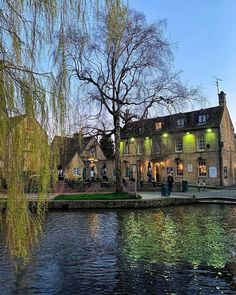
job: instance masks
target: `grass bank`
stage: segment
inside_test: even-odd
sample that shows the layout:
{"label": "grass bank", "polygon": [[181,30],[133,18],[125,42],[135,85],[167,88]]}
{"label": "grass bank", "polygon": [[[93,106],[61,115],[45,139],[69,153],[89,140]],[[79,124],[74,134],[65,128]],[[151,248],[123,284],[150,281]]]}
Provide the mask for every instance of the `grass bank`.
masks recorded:
{"label": "grass bank", "polygon": [[137,199],[141,199],[141,196],[138,195],[137,198],[134,196],[132,196],[127,193],[93,193],[89,194],[81,194],[63,195],[63,194],[58,196],[53,199],[58,201],[63,200],[63,201],[66,200],[76,201],[81,200],[120,200]]}

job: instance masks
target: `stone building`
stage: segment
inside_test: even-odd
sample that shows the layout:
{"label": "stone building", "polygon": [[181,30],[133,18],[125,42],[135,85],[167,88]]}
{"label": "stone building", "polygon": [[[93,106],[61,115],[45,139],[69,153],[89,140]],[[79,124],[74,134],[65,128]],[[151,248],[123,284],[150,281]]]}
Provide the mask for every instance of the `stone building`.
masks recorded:
{"label": "stone building", "polygon": [[5,123],[5,140],[2,139],[0,146],[0,187],[6,187],[6,179],[9,179],[9,171],[16,171],[21,172],[25,182],[38,182],[42,170],[45,165],[45,153],[48,149],[48,136],[40,124],[33,116],[24,114],[26,115],[19,115],[12,117],[6,117]]}
{"label": "stone building", "polygon": [[63,179],[74,180],[91,180],[91,171],[94,171],[94,180],[102,178],[101,172],[105,163],[107,171],[107,177],[111,178],[113,171],[113,165],[106,158],[97,140],[94,136],[90,136],[86,137],[79,133],[75,133],[73,137],[69,137],[55,136],[52,142],[51,146],[52,156],[57,162],[58,172],[63,174]]}
{"label": "stone building", "polygon": [[226,103],[226,95],[222,90],[219,96],[219,106],[183,113],[178,113],[172,115],[137,121],[129,122],[123,127],[121,134],[121,146],[120,144],[122,167],[122,176],[129,179],[133,178],[140,182],[141,180],[145,181],[160,182],[166,181],[167,173],[172,171],[176,183],[186,179],[191,184],[205,183],[210,186],[229,186],[236,182],[236,143],[233,125],[230,116]]}

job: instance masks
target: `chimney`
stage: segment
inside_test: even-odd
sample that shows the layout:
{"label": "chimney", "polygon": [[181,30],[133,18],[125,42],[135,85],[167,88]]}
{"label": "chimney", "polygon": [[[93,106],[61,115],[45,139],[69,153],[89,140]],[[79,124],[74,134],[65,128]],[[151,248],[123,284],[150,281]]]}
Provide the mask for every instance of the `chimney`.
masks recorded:
{"label": "chimney", "polygon": [[223,107],[226,106],[226,94],[222,91],[218,94],[219,100],[219,106]]}
{"label": "chimney", "polygon": [[79,132],[74,133],[73,138],[74,136],[75,143],[77,146],[81,146],[83,141],[83,134],[81,131]]}
{"label": "chimney", "polygon": [[129,111],[129,109],[126,109],[125,111],[124,118],[125,124],[133,120],[130,118],[132,117]]}

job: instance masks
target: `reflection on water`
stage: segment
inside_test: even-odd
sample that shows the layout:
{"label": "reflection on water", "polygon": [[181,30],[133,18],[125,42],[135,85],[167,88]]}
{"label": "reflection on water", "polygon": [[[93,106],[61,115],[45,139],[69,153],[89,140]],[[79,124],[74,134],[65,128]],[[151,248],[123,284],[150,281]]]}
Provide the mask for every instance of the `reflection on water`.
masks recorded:
{"label": "reflection on water", "polygon": [[234,207],[226,206],[211,205],[209,206],[190,206],[150,210],[124,211],[88,211],[50,212],[47,217],[40,247],[34,250],[32,263],[20,273],[15,272],[6,255],[3,235],[0,242],[0,294],[234,294],[230,286],[232,275],[229,270],[235,269],[236,221],[236,211]]}
{"label": "reflection on water", "polygon": [[180,207],[161,211],[153,211],[148,214],[144,214],[141,212],[133,212],[123,217],[122,237],[123,243],[122,248],[131,263],[138,261],[141,259],[153,263],[172,265],[183,262],[188,263],[196,267],[202,264],[207,266],[218,267],[222,267],[231,260],[232,254],[236,244],[236,236],[234,231],[230,231],[230,226],[231,222],[236,220],[234,215],[230,218],[222,213],[221,215],[211,207],[204,209],[200,207],[194,209],[191,207]]}

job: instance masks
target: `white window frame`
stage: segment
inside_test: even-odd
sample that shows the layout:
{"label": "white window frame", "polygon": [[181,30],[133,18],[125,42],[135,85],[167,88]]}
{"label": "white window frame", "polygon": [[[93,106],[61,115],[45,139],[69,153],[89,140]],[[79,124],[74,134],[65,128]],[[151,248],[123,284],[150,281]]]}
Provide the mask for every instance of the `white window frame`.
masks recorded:
{"label": "white window frame", "polygon": [[153,150],[154,154],[160,154],[160,144],[157,139],[156,137],[153,143]]}
{"label": "white window frame", "polygon": [[206,144],[205,137],[203,136],[198,136],[197,139],[197,150],[200,151],[205,151],[206,149]]}
{"label": "white window frame", "polygon": [[138,128],[138,132],[141,133],[145,132],[144,131],[144,126],[139,126]]}
{"label": "white window frame", "polygon": [[[182,152],[183,150],[183,139],[181,138],[177,138],[175,141],[175,152]],[[181,150],[180,148],[181,146]]]}
{"label": "white window frame", "polygon": [[125,155],[129,155],[130,153],[130,148],[129,144],[125,144],[124,153]]}
{"label": "white window frame", "polygon": [[81,172],[79,167],[75,167],[74,169],[73,167],[73,174],[74,176],[78,176],[81,175]]}
{"label": "white window frame", "polygon": [[199,115],[198,116],[198,124],[205,124],[207,122],[209,118],[209,114],[201,114]]}
{"label": "white window frame", "polygon": [[176,123],[177,127],[184,127],[185,125],[185,118],[180,118],[178,119],[177,119]]}
{"label": "white window frame", "polygon": [[[202,160],[198,162],[198,176],[201,177],[207,177],[207,169],[206,162],[203,160]],[[203,172],[200,170],[202,166],[205,167],[204,172]]]}
{"label": "white window frame", "polygon": [[160,120],[159,122],[155,122],[155,129],[157,130],[161,130],[162,128],[162,123]]}
{"label": "white window frame", "polygon": [[140,155],[143,153],[143,148],[142,143],[138,143],[137,146],[137,154]]}

